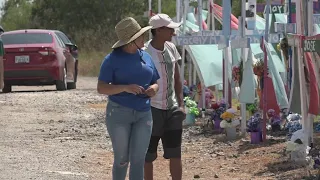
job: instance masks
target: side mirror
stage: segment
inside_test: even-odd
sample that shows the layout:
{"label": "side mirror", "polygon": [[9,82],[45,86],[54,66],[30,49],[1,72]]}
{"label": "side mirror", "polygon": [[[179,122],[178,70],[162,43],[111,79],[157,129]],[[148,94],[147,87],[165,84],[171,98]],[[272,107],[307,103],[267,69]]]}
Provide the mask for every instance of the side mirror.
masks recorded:
{"label": "side mirror", "polygon": [[69,43],[64,44],[72,51],[76,51],[78,48],[75,44]]}
{"label": "side mirror", "polygon": [[70,48],[72,48],[72,52],[73,51],[79,50],[78,49],[77,45],[74,45]]}

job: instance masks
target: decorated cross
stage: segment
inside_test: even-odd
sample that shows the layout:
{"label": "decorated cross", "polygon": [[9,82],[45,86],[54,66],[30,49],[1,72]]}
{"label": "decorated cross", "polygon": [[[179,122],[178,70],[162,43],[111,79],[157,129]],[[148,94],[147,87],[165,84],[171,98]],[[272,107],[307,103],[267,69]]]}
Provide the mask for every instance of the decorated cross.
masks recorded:
{"label": "decorated cross", "polygon": [[[278,32],[297,33],[296,32],[296,27],[297,29],[296,23],[285,23],[275,22],[275,31]],[[320,14],[313,14],[313,24],[320,24]]]}
{"label": "decorated cross", "polygon": [[[298,71],[299,87],[300,92],[301,110],[302,117],[303,121],[302,125],[307,138],[306,139],[306,145],[310,145],[310,140],[312,136],[313,126],[312,122],[316,114],[318,114],[319,104],[319,92],[317,86],[309,86],[309,93],[306,87],[305,72],[304,74],[305,69],[303,67],[307,67],[308,71],[309,78],[310,84],[316,84],[316,81],[314,69],[312,62],[312,58],[310,52],[320,52],[320,43],[319,36],[312,36],[313,32],[314,24],[319,22],[319,15],[313,15],[312,8],[313,10],[313,2],[310,0],[300,0],[296,2],[297,10],[297,34],[288,34],[288,45],[292,47],[294,51],[297,51],[297,56],[293,56],[297,59],[292,60],[293,67],[297,67]],[[307,104],[307,100],[306,96],[309,97],[309,104]],[[291,91],[296,91],[292,86]],[[304,7],[307,7],[306,11],[305,11]],[[303,16],[306,19],[302,19]]]}
{"label": "decorated cross", "polygon": [[[296,27],[297,29],[296,23],[285,23],[275,22],[275,31],[278,32],[296,33]],[[290,8],[283,5],[272,5],[271,8],[271,13],[273,14],[277,14],[277,13],[281,14],[288,13],[289,9]],[[313,14],[313,24],[320,24],[320,14]],[[290,10],[291,14],[293,11],[295,14],[296,10],[295,5],[293,9],[291,6]],[[316,1],[318,0],[313,0]]]}

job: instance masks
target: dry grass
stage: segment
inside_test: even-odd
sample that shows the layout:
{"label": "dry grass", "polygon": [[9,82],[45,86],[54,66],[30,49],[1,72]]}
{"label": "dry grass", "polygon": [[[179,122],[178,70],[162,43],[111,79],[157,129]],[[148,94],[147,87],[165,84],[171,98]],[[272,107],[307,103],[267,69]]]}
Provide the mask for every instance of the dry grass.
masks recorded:
{"label": "dry grass", "polygon": [[98,76],[100,70],[100,66],[104,58],[108,53],[108,51],[103,52],[95,51],[91,51],[89,52],[81,52],[79,58],[79,74],[83,76]]}

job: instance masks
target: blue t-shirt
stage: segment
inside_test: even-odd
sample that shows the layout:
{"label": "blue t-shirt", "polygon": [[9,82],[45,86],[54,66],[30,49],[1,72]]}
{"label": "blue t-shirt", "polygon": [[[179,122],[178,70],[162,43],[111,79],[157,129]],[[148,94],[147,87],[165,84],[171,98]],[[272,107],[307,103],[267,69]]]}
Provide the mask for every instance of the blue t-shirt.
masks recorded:
{"label": "blue t-shirt", "polygon": [[[102,81],[106,83],[110,83],[114,85],[125,85],[136,84],[146,89],[151,85],[155,83],[160,78],[157,70],[152,60],[150,55],[144,51],[138,50],[135,54],[131,54],[124,51],[120,48],[118,48],[108,55],[107,55],[102,63],[99,76],[99,81]],[[148,111],[151,107],[150,102],[150,98],[144,94],[136,95],[127,92],[123,92],[118,94],[108,96],[110,100],[123,106],[139,111]]]}

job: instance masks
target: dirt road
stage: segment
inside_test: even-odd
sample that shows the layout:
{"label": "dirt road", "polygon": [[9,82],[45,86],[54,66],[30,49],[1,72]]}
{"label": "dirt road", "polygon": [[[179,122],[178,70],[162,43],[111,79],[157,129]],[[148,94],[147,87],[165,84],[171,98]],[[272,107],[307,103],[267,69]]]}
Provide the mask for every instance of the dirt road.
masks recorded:
{"label": "dirt road", "polygon": [[[13,87],[13,93],[5,94],[0,94],[0,180],[26,180],[30,179],[37,180],[111,180],[112,157],[113,158],[110,140],[107,134],[104,121],[106,97],[96,94],[96,78],[80,77],[78,84],[78,89],[69,91],[57,92],[54,87]],[[296,168],[286,162],[287,157],[281,155],[285,145],[282,141],[274,140],[271,144],[251,145],[247,141],[239,140],[232,142],[225,142],[222,134],[206,138],[202,135],[197,135],[201,130],[197,127],[193,127],[184,130],[183,141],[183,180],[190,180],[195,178],[204,180],[221,179],[300,179],[309,175],[307,170],[303,168]],[[163,159],[160,151],[159,157],[155,164],[155,180],[166,180],[170,179],[168,167],[168,162]]]}

